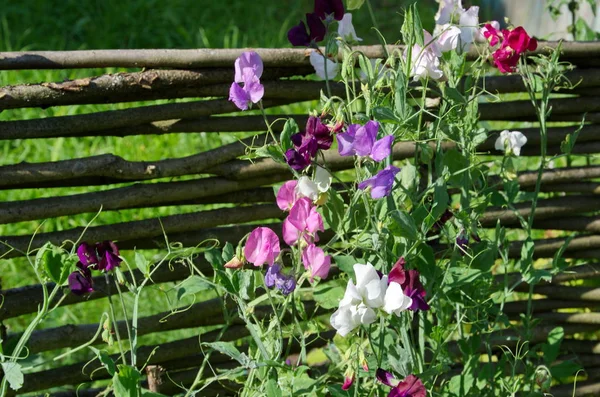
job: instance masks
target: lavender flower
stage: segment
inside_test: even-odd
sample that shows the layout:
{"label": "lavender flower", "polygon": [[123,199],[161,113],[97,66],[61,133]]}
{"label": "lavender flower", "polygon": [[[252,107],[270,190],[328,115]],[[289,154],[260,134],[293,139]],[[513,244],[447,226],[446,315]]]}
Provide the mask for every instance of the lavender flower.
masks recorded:
{"label": "lavender flower", "polygon": [[265,285],[269,288],[275,287],[281,291],[283,295],[287,296],[288,295],[295,290],[296,285],[296,281],[293,275],[286,275],[281,272],[281,266],[277,263],[275,263],[269,267],[265,275]]}
{"label": "lavender flower", "polygon": [[356,124],[349,125],[347,132],[343,133],[337,135],[339,148],[338,148],[340,156],[349,156],[354,155],[371,157],[375,161],[381,161],[391,154],[391,147],[394,138],[393,135],[386,136],[379,140],[376,140],[379,127],[379,123],[375,121],[369,121],[363,126]]}
{"label": "lavender flower", "polygon": [[392,187],[395,179],[395,175],[401,170],[394,166],[391,165],[380,171],[373,177],[367,179],[359,184],[358,188],[364,191],[367,187],[371,187],[371,197],[374,199],[379,199],[388,196],[391,192]]}
{"label": "lavender flower", "polygon": [[[255,52],[244,52],[235,60],[235,70],[234,83],[230,86],[229,99],[241,110],[247,110],[250,103],[258,103],[262,98],[264,94],[264,86],[259,82],[263,71],[263,64],[259,55]],[[243,82],[243,87],[238,84]]]}

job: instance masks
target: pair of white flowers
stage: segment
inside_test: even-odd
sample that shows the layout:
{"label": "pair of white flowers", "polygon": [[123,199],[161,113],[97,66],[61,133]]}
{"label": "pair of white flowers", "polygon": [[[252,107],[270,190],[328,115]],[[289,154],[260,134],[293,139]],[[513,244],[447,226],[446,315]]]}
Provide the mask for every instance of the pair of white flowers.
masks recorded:
{"label": "pair of white flowers", "polygon": [[405,295],[400,284],[393,282],[388,283],[388,275],[380,276],[371,263],[364,264],[354,264],[354,270],[356,277],[356,285],[349,279],[344,297],[340,302],[338,310],[331,315],[330,322],[341,336],[345,336],[361,325],[369,325],[377,319],[377,310],[382,310],[389,314],[399,315],[403,311],[408,309],[412,303],[412,299]]}
{"label": "pair of white flowers", "polygon": [[[321,54],[316,51],[312,51],[309,56],[310,62],[319,78],[323,80],[330,80],[336,77],[339,72],[340,65],[336,62],[329,60]],[[352,23],[352,14],[346,13],[338,24],[338,36],[348,42],[355,42],[362,41],[362,38],[357,37],[355,29]]]}
{"label": "pair of white flowers", "polygon": [[297,194],[301,197],[305,197],[314,202],[318,200],[320,195],[326,193],[329,189],[332,182],[332,176],[328,171],[321,167],[317,166],[315,171],[314,180],[312,180],[307,176],[302,176],[298,181],[296,188]]}

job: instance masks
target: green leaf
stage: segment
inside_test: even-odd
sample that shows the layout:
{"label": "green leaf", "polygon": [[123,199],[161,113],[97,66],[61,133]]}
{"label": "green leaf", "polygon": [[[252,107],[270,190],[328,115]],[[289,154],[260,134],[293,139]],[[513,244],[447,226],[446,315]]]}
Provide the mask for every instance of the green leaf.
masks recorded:
{"label": "green leaf", "polygon": [[390,219],[389,228],[391,232],[395,235],[406,238],[410,240],[417,240],[418,236],[418,231],[415,223],[413,219],[409,214],[404,211],[400,210],[396,210],[390,213],[389,221]]}
{"label": "green leaf", "polygon": [[204,254],[205,258],[212,266],[215,270],[224,270],[224,264],[227,262],[223,260],[223,256],[220,250],[215,248],[214,248],[207,250]]}
{"label": "green leaf", "polygon": [[582,367],[577,363],[571,360],[566,360],[568,361],[563,361],[556,365],[550,367],[550,371],[553,377],[557,379],[562,379],[569,378],[575,375]]}
{"label": "green leaf", "polygon": [[113,384],[115,397],[138,397],[139,381],[141,378],[141,373],[136,369],[127,365],[118,365],[118,372],[113,375]]}
{"label": "green leaf", "polygon": [[203,343],[203,344],[235,360],[245,367],[250,368],[256,367],[256,363],[252,360],[245,354],[241,352],[237,349],[233,343],[229,342],[214,342],[208,343]]}
{"label": "green leaf", "polygon": [[150,264],[148,260],[140,253],[136,251],[135,254],[135,262],[136,266],[146,277],[149,276]]}
{"label": "green leaf", "polygon": [[19,390],[22,386],[24,381],[24,377],[21,369],[21,365],[15,362],[5,362],[1,363],[5,379],[7,380],[12,390]]}
{"label": "green leaf", "polygon": [[41,265],[48,276],[52,281],[60,285],[62,285],[67,279],[71,267],[67,260],[68,258],[60,248],[54,246],[50,243],[46,243],[38,252],[36,256],[36,264]]}
{"label": "green leaf", "polygon": [[548,335],[548,341],[542,345],[544,363],[548,366],[555,361],[558,356],[560,352],[560,348],[562,341],[564,337],[564,329],[561,327],[557,327],[552,329]]}
{"label": "green leaf", "polygon": [[[281,396],[281,390],[278,385],[276,379],[270,378],[267,382],[265,386],[266,393],[267,397],[277,397]],[[275,371],[271,371],[272,374]]]}
{"label": "green leaf", "polygon": [[407,103],[407,90],[408,86],[407,79],[403,71],[399,68],[396,75],[395,90],[394,98],[395,106],[395,113],[400,120],[404,120],[408,118],[410,110],[410,108]]}
{"label": "green leaf", "polygon": [[396,115],[392,110],[386,107],[375,107],[372,112],[375,119],[381,122],[384,122],[396,124],[400,124],[402,121]]}
{"label": "green leaf", "polygon": [[235,249],[233,245],[229,242],[227,242],[223,248],[222,255],[221,253],[222,260],[226,263],[229,261],[234,257],[235,253]]}
{"label": "green leaf", "polygon": [[286,121],[280,136],[280,141],[281,147],[284,152],[293,147],[293,145],[291,140],[291,136],[299,131],[299,128],[295,120],[290,118]]}
{"label": "green leaf", "polygon": [[284,154],[278,146],[273,144],[269,144],[258,148],[255,150],[255,154],[260,157],[270,158],[277,162],[282,164],[286,164],[284,158]]}
{"label": "green leaf", "polygon": [[142,397],[169,397],[163,394],[149,391],[144,390],[142,394]]}
{"label": "green leaf", "polygon": [[374,79],[374,74],[373,67],[371,63],[367,57],[363,55],[359,55],[361,56],[358,56],[359,65],[362,72],[367,76],[368,80],[368,82],[372,82]]}
{"label": "green leaf", "polygon": [[341,271],[353,277],[354,273],[353,267],[355,263],[359,263],[355,257],[347,255],[336,255],[334,258],[334,262]]}
{"label": "green leaf", "polygon": [[477,269],[464,268],[454,267],[447,270],[448,279],[446,285],[448,288],[454,289],[467,284],[472,284],[476,280],[483,274],[481,270]]}
{"label": "green leaf", "polygon": [[234,273],[233,279],[236,285],[239,296],[245,300],[249,300],[253,298],[249,295],[254,291],[253,281],[254,281],[254,270],[246,270],[240,269]]}
{"label": "green leaf", "polygon": [[365,0],[347,0],[347,9],[350,10],[356,10],[361,8],[364,3]]}
{"label": "green leaf", "polygon": [[180,300],[189,295],[193,295],[199,292],[211,289],[212,285],[207,281],[199,276],[195,275],[192,275],[182,282],[179,287],[177,293],[177,299]]}
{"label": "green leaf", "polygon": [[313,291],[313,295],[315,302],[325,309],[331,309],[339,307],[339,301],[343,298],[345,290],[345,284],[342,279],[337,279],[327,283],[322,283],[317,286]]}
{"label": "green leaf", "polygon": [[107,351],[98,349],[90,346],[89,348],[94,352],[99,360],[105,368],[109,374],[110,376],[114,376],[116,372],[116,366],[114,362],[110,357]]}
{"label": "green leaf", "polygon": [[344,227],[344,223],[342,222],[344,215],[344,202],[340,194],[334,189],[330,189],[328,192],[328,199],[326,203],[323,207],[323,215],[326,225],[326,229],[331,229],[337,233],[341,235],[345,234]]}
{"label": "green leaf", "polygon": [[453,87],[446,87],[444,91],[445,96],[443,97],[446,99],[455,104],[466,104],[467,102],[463,95],[455,88]]}

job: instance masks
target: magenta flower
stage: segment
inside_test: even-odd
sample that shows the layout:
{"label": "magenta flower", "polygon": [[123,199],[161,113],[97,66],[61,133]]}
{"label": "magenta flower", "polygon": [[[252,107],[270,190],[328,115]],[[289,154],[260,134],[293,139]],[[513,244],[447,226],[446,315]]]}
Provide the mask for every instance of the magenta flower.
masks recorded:
{"label": "magenta flower", "polygon": [[327,32],[326,27],[316,14],[312,13],[306,15],[306,20],[308,27],[308,32],[304,22],[300,20],[300,23],[289,30],[287,35],[290,42],[293,46],[309,47],[323,40]]}
{"label": "magenta flower", "polygon": [[286,275],[281,272],[281,268],[278,263],[274,263],[273,265],[269,267],[265,275],[265,285],[269,288],[275,287],[281,291],[283,295],[288,295],[295,290],[296,285],[296,281],[294,275]]}
{"label": "magenta flower", "polygon": [[76,264],[78,269],[77,271],[71,273],[68,277],[68,282],[70,290],[76,295],[81,296],[90,293],[94,291],[93,286],[93,282],[90,269],[85,265],[80,262]]}
{"label": "magenta flower", "polygon": [[266,263],[272,266],[280,251],[280,246],[279,239],[275,233],[271,229],[264,227],[258,227],[252,231],[248,238],[244,249],[244,253],[246,260],[256,266],[261,266]]}
{"label": "magenta flower", "polygon": [[277,193],[276,198],[276,202],[279,208],[283,211],[289,211],[294,204],[298,197],[296,192],[296,188],[298,183],[296,180],[291,180],[284,183],[281,187]]}
{"label": "magenta flower", "polygon": [[405,295],[412,299],[412,304],[407,308],[414,311],[421,310],[425,311],[430,309],[428,304],[425,300],[426,292],[420,281],[420,276],[418,270],[404,270],[405,261],[402,256],[393,267],[388,276],[388,283],[395,282],[400,284]]}
{"label": "magenta flower", "polygon": [[250,73],[260,79],[262,75],[264,69],[262,60],[258,53],[251,51],[246,51],[241,54],[236,60],[234,66],[235,70],[235,74],[234,81],[237,83],[241,83],[245,82],[244,77],[244,72],[247,68]]}
{"label": "magenta flower", "polygon": [[401,169],[391,165],[380,171],[373,177],[367,179],[359,184],[358,187],[359,189],[363,190],[370,186],[371,190],[371,197],[374,199],[379,199],[388,196],[391,192],[392,187],[395,180],[395,176]]}
{"label": "magenta flower", "polygon": [[311,275],[310,280],[312,283],[315,277],[319,277],[322,279],[326,279],[328,275],[331,265],[331,256],[328,255],[326,256],[323,250],[315,245],[310,243],[304,250],[302,254],[302,259],[305,269],[310,270]]}
{"label": "magenta flower", "polygon": [[363,126],[356,124],[349,125],[346,133],[337,134],[338,140],[338,148],[340,156],[349,156],[354,155],[371,157],[375,161],[381,161],[391,154],[391,147],[394,139],[393,135],[389,135],[379,140],[376,140],[379,127],[379,123],[375,121],[369,121]]}
{"label": "magenta flower", "polygon": [[314,7],[314,12],[317,16],[323,20],[326,20],[331,14],[335,20],[340,21],[342,20],[345,12],[342,0],[315,0]]}
{"label": "magenta flower", "polygon": [[388,395],[388,397],[426,397],[426,390],[421,380],[414,375],[410,375],[400,382],[397,381],[391,373],[380,368],[376,372],[376,378],[382,383],[388,386],[392,387],[392,389]]}
{"label": "magenta flower", "polygon": [[342,386],[342,390],[349,390],[353,383],[355,377],[353,372],[352,375],[347,376],[346,375]]}
{"label": "magenta flower", "polygon": [[[502,73],[507,73],[514,72],[518,63],[521,54],[527,51],[534,51],[537,47],[537,40],[529,36],[523,27],[518,27],[510,31],[508,30],[502,30],[502,45],[493,54],[494,63]],[[490,43],[501,36],[492,32],[486,38],[491,38]],[[488,24],[486,27],[489,30]]]}

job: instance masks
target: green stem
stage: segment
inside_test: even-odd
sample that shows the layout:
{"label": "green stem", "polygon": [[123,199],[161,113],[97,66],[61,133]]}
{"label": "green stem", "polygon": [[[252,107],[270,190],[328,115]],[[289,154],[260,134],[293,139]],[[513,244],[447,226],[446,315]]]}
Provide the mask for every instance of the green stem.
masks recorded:
{"label": "green stem", "polygon": [[105,275],[105,279],[107,286],[107,296],[109,304],[111,319],[112,324],[114,328],[121,357],[123,364],[127,364],[121,340],[113,304],[111,296],[110,285],[111,285],[110,280],[110,276],[106,271]]}

